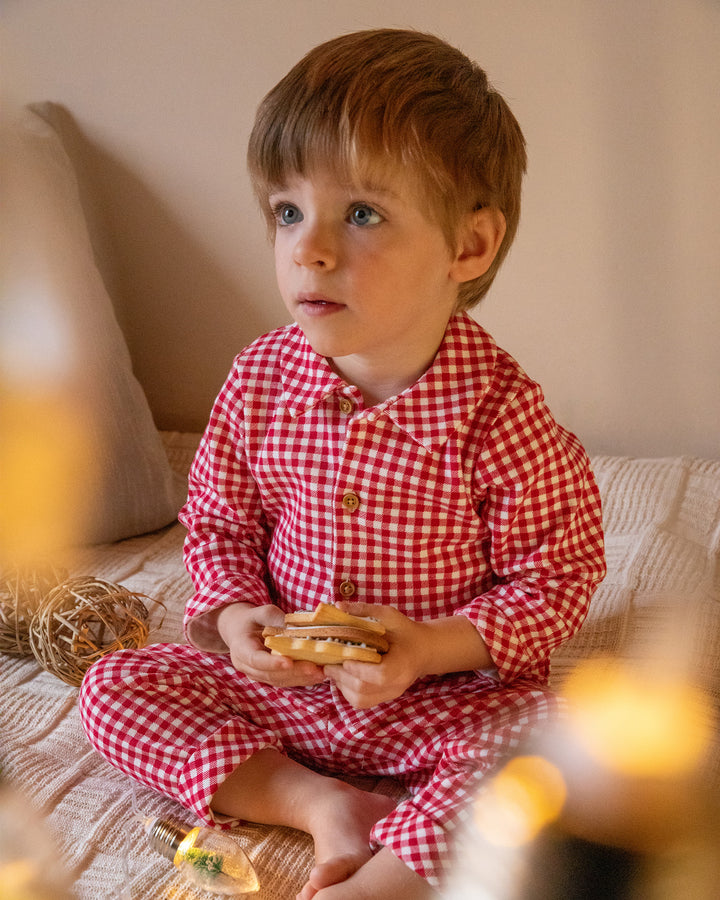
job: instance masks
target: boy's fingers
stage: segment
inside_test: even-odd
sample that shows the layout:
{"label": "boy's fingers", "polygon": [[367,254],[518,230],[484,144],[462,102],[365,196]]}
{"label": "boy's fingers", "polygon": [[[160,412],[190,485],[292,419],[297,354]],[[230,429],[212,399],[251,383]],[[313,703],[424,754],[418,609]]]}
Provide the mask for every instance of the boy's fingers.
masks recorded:
{"label": "boy's fingers", "polygon": [[316,684],[326,678],[321,668],[310,663],[297,663],[286,657],[271,654],[266,651],[258,651],[257,656],[249,660],[249,666],[244,669],[245,673],[255,680],[280,687],[305,686]]}
{"label": "boy's fingers", "polygon": [[356,685],[369,684],[375,684],[383,681],[383,673],[381,669],[381,664],[363,662],[355,660],[345,660],[341,666],[325,667],[339,669],[343,677],[353,680]]}
{"label": "boy's fingers", "polygon": [[282,626],[284,623],[284,615],[278,607],[273,605],[268,605],[256,608],[255,620],[259,625],[266,626]]}
{"label": "boy's fingers", "polygon": [[366,617],[372,617],[377,619],[385,624],[390,620],[397,611],[392,607],[388,607],[377,604],[372,604],[361,602],[343,601],[336,604],[337,608],[351,615]]}

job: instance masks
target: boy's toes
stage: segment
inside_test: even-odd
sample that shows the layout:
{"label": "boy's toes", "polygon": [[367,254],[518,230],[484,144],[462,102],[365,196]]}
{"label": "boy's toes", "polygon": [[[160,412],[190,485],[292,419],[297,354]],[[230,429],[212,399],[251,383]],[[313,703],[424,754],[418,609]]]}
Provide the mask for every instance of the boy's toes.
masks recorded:
{"label": "boy's toes", "polygon": [[296,895],[296,900],[310,900],[317,893],[316,889],[311,886],[309,881],[304,887],[299,894]]}
{"label": "boy's toes", "polygon": [[313,867],[310,873],[307,887],[314,888],[313,892],[307,896],[301,895],[301,900],[307,900],[320,890],[348,879],[366,863],[369,855],[346,854],[334,857]]}

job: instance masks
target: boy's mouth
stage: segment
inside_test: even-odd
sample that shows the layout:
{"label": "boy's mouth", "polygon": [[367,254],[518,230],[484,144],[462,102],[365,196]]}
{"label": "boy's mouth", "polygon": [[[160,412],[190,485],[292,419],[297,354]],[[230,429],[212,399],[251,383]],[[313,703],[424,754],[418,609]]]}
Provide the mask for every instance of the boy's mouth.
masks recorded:
{"label": "boy's mouth", "polygon": [[304,293],[297,296],[297,306],[310,314],[336,311],[343,308],[342,304],[338,303],[323,295],[311,293]]}

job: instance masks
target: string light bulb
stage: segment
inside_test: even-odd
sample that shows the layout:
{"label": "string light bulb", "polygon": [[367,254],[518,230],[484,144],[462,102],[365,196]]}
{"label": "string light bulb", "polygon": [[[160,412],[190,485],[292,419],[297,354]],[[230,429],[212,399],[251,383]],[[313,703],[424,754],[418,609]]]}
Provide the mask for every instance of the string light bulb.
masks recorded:
{"label": "string light bulb", "polygon": [[254,867],[242,848],[230,837],[219,830],[203,827],[195,827],[186,831],[174,822],[155,817],[143,817],[143,827],[152,848],[171,861],[188,882],[201,889],[223,895],[249,894],[257,892],[260,886]]}
{"label": "string light bulb", "polygon": [[680,896],[701,900],[713,900],[720,896],[720,795],[707,767],[718,729],[714,700],[701,685],[666,664],[595,658],[579,663],[565,683],[566,715],[522,748],[522,752],[504,761],[481,787],[469,820],[459,832],[446,900],[673,900]]}

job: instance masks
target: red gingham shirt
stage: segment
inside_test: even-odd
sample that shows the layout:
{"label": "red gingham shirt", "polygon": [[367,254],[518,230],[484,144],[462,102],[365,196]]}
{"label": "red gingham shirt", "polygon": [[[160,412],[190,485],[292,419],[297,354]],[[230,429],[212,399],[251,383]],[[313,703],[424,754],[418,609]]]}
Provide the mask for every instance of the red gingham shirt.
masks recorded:
{"label": "red gingham shirt", "polygon": [[344,598],[391,605],[418,621],[455,614],[464,615],[477,627],[491,654],[502,683],[521,677],[546,683],[551,651],[581,627],[593,590],[605,573],[599,494],[586,455],[578,440],[553,420],[539,388],[472,318],[463,313],[452,319],[432,366],[411,388],[375,407],[365,409],[360,391],[346,384],[311,348],[295,324],[261,337],[238,356],[217,401],[191,470],[189,497],[180,517],[189,530],[184,557],[196,590],[185,611],[186,636],[195,646],[215,653],[228,651],[206,614],[236,600],[277,604],[285,613]]}

